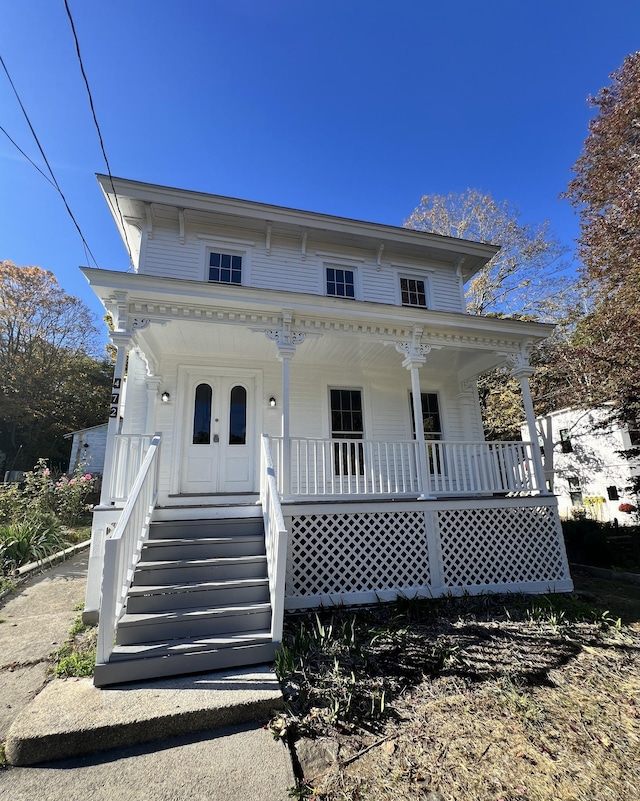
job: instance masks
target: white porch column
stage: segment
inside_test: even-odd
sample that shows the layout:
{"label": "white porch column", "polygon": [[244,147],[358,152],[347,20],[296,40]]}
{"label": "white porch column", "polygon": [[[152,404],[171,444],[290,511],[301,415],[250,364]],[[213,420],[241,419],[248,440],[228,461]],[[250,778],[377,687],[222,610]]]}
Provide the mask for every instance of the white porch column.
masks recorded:
{"label": "white porch column", "polygon": [[290,362],[294,355],[294,351],[283,351],[279,349],[278,356],[282,364],[282,420],[281,429],[283,444],[283,462],[281,466],[283,483],[283,498],[289,498],[291,494],[291,478],[290,474],[291,466],[290,416]]}
{"label": "white porch column", "polygon": [[532,444],[532,454],[534,465],[536,483],[541,494],[549,494],[546,486],[544,470],[537,431],[535,413],[529,383],[529,377],[534,373],[535,369],[529,365],[529,357],[530,343],[524,343],[519,354],[512,354],[507,357],[507,361],[512,365],[511,375],[519,381],[525,413],[529,438]]}
{"label": "white porch column", "polygon": [[412,391],[412,407],[415,433],[418,452],[418,475],[421,491],[420,500],[431,497],[430,492],[430,481],[424,433],[423,413],[419,371],[426,361],[426,357],[432,346],[420,343],[420,338],[422,334],[422,329],[414,328],[412,342],[396,343],[396,351],[407,356],[402,363],[403,367],[410,371]]}
{"label": "white porch column", "polygon": [[114,331],[110,333],[110,338],[117,350],[116,360],[114,368],[105,451],[105,456],[100,503],[100,508],[110,508],[112,504],[109,490],[114,458],[115,437],[119,430],[121,402],[127,353],[131,340],[129,332]]}
{"label": "white porch column", "polygon": [[285,308],[282,313],[282,328],[278,330],[269,330],[265,332],[266,336],[277,344],[277,356],[282,364],[282,424],[283,454],[282,463],[280,467],[282,472],[282,494],[285,499],[290,498],[291,480],[290,472],[291,468],[290,412],[290,363],[296,352],[297,345],[305,341],[306,335],[301,332],[294,332],[292,328],[293,312]]}
{"label": "white porch column", "polygon": [[115,332],[110,333],[110,339],[117,349],[116,361],[114,369],[104,463],[100,503],[93,511],[92,533],[89,554],[85,606],[82,617],[86,624],[97,624],[99,613],[105,540],[108,528],[114,525],[118,516],[112,504],[109,490],[114,463],[115,436],[118,432],[123,384],[127,353],[131,341],[129,332]]}

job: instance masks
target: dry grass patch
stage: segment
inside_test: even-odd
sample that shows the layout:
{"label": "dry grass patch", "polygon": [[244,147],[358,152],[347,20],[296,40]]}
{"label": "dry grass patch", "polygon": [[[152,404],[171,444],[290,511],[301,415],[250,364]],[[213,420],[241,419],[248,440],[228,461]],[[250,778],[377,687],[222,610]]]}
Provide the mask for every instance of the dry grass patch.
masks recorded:
{"label": "dry grass patch", "polygon": [[[571,597],[530,598],[503,596],[406,603],[357,613],[342,609],[288,622],[288,655],[278,664],[288,698],[289,714],[278,723],[297,744],[306,776],[295,792],[298,797],[337,801],[397,801],[408,799],[439,801],[603,801],[640,798],[640,590],[577,578],[584,591]],[[325,756],[313,761],[314,748]],[[616,597],[623,617],[617,621]]]}

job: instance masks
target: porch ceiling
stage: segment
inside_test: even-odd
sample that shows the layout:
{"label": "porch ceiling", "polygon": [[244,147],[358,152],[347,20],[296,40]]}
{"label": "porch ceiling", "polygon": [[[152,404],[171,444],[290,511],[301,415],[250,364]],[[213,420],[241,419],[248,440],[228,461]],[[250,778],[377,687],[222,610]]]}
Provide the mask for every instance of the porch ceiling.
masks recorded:
{"label": "porch ceiling", "polygon": [[137,330],[133,321],[148,320],[150,324],[135,332],[136,339],[157,363],[160,353],[207,360],[226,358],[254,360],[276,359],[276,347],[263,332],[281,329],[283,310],[292,313],[292,329],[307,336],[298,347],[299,356],[316,364],[341,365],[366,365],[371,368],[386,369],[398,366],[402,360],[393,343],[410,340],[417,333],[421,342],[433,346],[427,357],[427,368],[455,375],[462,381],[504,363],[505,353],[517,353],[524,343],[537,341],[550,335],[553,326],[542,324],[409,308],[387,304],[339,299],[299,293],[231,286],[85,268],[83,272],[106,307],[114,313],[120,328]]}
{"label": "porch ceiling", "polygon": [[[150,348],[150,353],[177,356],[184,360],[208,363],[217,359],[269,362],[277,359],[276,345],[262,332],[232,325],[176,320],[164,325],[152,324],[136,336],[143,350]],[[385,339],[333,333],[311,334],[297,348],[296,360],[320,365],[357,366],[375,370],[401,369],[402,357],[391,343],[385,344]],[[504,357],[494,352],[456,346],[444,346],[430,350],[424,370],[432,369],[440,373],[464,373],[487,370],[504,362]]]}

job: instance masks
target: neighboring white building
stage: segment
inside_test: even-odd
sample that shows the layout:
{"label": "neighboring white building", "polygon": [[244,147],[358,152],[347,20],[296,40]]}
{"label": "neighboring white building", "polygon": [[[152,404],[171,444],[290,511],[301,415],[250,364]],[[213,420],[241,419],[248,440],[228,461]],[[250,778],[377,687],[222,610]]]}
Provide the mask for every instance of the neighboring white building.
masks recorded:
{"label": "neighboring white building", "polygon": [[[99,180],[119,231],[133,254],[133,272],[83,268],[83,273],[114,320],[111,340],[117,349],[101,504],[95,514],[85,617],[101,617],[96,684],[268,661],[281,638],[284,609],[373,602],[402,594],[427,596],[495,591],[547,592],[572,590],[555,497],[546,491],[528,382],[530,349],[552,331],[549,325],[468,315],[464,305],[464,284],[495,255],[495,246],[406,229],[100,176]],[[476,385],[477,376],[505,364],[519,380],[534,442],[485,443]],[[127,399],[122,399],[127,364]]]}
{"label": "neighboring white building", "polygon": [[[559,511],[562,518],[569,518],[578,514],[585,514],[590,518],[604,522],[618,521],[621,525],[636,524],[636,515],[618,510],[621,504],[637,505],[639,499],[629,491],[633,478],[640,475],[640,462],[622,457],[619,452],[638,446],[638,432],[631,432],[628,427],[615,424],[605,424],[609,414],[606,409],[563,409],[538,418],[536,423],[542,448],[546,479],[549,487],[558,498]],[[523,424],[522,435],[527,437],[527,428]]]}
{"label": "neighboring white building", "polygon": [[104,463],[108,424],[105,423],[66,434],[65,438],[72,438],[72,444],[68,472],[70,476],[76,469],[81,468],[89,473],[102,475],[104,468]]}

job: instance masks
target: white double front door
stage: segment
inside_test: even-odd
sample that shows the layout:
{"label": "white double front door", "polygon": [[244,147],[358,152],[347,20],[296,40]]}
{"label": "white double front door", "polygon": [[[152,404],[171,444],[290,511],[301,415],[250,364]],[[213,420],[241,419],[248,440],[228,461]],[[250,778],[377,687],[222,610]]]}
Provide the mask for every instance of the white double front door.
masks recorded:
{"label": "white double front door", "polygon": [[255,378],[247,375],[225,375],[202,371],[188,371],[183,380],[183,435],[180,492],[188,494],[202,494],[250,492],[255,490]]}

